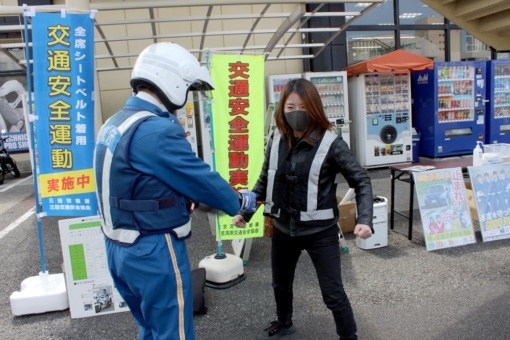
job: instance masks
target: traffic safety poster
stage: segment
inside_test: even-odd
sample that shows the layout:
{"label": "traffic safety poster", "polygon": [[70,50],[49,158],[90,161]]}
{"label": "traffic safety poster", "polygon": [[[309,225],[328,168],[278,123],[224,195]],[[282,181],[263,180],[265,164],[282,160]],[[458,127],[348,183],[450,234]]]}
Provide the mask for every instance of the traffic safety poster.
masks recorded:
{"label": "traffic safety poster", "polygon": [[469,209],[462,169],[460,168],[452,168],[448,169],[440,169],[413,173],[414,182],[419,204],[424,236],[427,250],[430,251],[469,244],[476,242],[473,225]]}
{"label": "traffic safety poster", "polygon": [[510,238],[510,180],[507,176],[510,172],[510,163],[502,163],[500,164],[490,164],[479,166],[468,167],[474,199],[478,216],[483,242]]}
{"label": "traffic safety poster", "polygon": [[101,224],[99,216],[90,217],[76,218],[59,220],[59,228],[64,264],[64,270],[71,317],[78,318],[115,313],[130,310],[115,287],[108,269],[104,236],[101,230]]}

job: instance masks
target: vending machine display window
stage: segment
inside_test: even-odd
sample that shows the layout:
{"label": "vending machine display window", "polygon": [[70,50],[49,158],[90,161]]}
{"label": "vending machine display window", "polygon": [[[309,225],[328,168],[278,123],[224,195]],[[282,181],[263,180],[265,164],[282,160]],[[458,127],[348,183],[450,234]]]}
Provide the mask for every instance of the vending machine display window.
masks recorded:
{"label": "vending machine display window", "polygon": [[510,133],[509,129],[510,121],[510,60],[492,60],[487,62],[488,83],[487,90],[487,110],[486,137],[485,144],[506,143],[510,143]]}
{"label": "vending machine display window", "polygon": [[496,65],[494,79],[495,83],[494,94],[494,118],[501,118],[510,117],[510,64]]}
{"label": "vending machine display window", "polygon": [[443,66],[438,68],[438,119],[439,123],[446,123],[462,121],[472,121],[474,118],[474,83],[473,79],[474,71],[474,67],[466,65],[465,66],[451,67]]}

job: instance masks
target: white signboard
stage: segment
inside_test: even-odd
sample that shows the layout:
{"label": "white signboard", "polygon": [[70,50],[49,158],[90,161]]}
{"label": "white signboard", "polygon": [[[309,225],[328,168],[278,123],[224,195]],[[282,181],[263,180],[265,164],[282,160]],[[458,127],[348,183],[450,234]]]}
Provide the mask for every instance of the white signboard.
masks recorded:
{"label": "white signboard", "polygon": [[489,241],[510,238],[510,178],[506,176],[510,175],[510,163],[487,165],[472,167],[468,167],[475,202],[483,241]]}
{"label": "white signboard", "polygon": [[475,243],[476,241],[465,188],[464,180],[461,168],[449,168],[412,173],[413,176],[420,209],[421,218],[426,246],[429,251]]}
{"label": "white signboard", "polygon": [[101,224],[98,216],[87,217],[59,220],[59,228],[64,264],[64,270],[69,301],[71,317],[76,318],[87,317],[104,314],[109,314],[129,310],[127,306],[114,286],[107,264],[104,236],[101,230]]}

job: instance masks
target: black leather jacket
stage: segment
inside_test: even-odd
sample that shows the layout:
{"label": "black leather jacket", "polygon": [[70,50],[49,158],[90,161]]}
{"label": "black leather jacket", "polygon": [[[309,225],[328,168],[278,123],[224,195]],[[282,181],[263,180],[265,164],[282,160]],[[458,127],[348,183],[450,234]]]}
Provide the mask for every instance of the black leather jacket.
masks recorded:
{"label": "black leather jacket", "polygon": [[[348,148],[348,146],[341,137],[337,137],[331,145],[320,171],[319,182],[319,186],[324,193],[336,192],[337,183],[336,178],[339,173],[343,175],[349,186],[355,190],[358,215],[357,220],[357,224],[366,224],[372,228],[373,210],[373,197],[370,177],[367,173],[359,164]],[[321,231],[334,225],[338,220],[338,209],[335,209],[336,216],[334,222],[329,221],[322,225],[319,220],[313,227],[301,225],[292,219],[291,221],[278,219],[272,216],[275,227],[293,236],[306,235]],[[312,133],[311,138],[311,143],[305,140],[298,141],[294,148],[288,152],[287,160],[293,163],[298,163],[307,157],[314,157],[309,155],[316,144],[320,142],[322,136],[317,136],[317,133]],[[257,196],[257,201],[265,201],[266,195],[268,177],[269,159],[273,138],[271,137],[266,147],[265,154],[265,158],[260,176],[252,190]],[[248,222],[252,214],[247,214],[241,211],[241,214]],[[285,157],[285,152],[280,152],[279,157]],[[287,144],[287,139],[282,141]],[[336,208],[336,202],[334,204]]]}

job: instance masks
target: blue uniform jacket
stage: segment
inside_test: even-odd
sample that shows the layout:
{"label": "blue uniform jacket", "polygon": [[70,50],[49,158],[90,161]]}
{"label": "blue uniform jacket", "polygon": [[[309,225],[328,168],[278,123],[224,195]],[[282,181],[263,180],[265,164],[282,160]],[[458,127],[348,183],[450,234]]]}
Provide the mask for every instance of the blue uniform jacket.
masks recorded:
{"label": "blue uniform jacket", "polygon": [[[130,111],[134,112],[148,111],[158,115],[149,117],[138,126],[132,135],[127,148],[126,156],[135,172],[135,176],[131,175],[127,180],[118,174],[111,173],[109,185],[111,194],[117,191],[116,187],[130,185],[131,200],[146,200],[170,197],[176,197],[176,203],[182,207],[173,207],[172,211],[186,211],[187,198],[203,203],[209,206],[223,211],[230,215],[235,215],[240,207],[238,195],[224,179],[216,172],[211,171],[209,165],[196,156],[185,136],[184,129],[179,125],[176,117],[167,112],[163,112],[155,105],[137,97],[130,97],[121,112]],[[111,208],[111,217],[114,230],[118,228],[146,230],[153,234],[157,229],[167,233],[169,228],[176,227],[175,222],[182,222],[183,214],[176,214],[169,216],[156,213],[152,211],[129,211]],[[98,173],[96,177],[98,188],[101,188],[102,175]],[[114,162],[126,160],[115,156],[112,160],[112,169]],[[189,220],[189,214],[185,218],[184,224]],[[100,201],[103,210],[105,204]]]}

